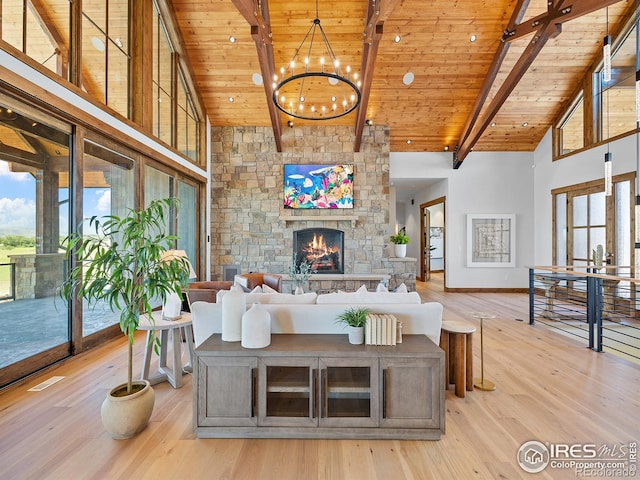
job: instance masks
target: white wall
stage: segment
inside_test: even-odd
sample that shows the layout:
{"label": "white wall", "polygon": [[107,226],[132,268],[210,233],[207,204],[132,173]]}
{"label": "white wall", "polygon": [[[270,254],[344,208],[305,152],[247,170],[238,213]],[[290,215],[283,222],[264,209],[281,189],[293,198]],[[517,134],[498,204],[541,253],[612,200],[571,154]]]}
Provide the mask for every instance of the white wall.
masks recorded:
{"label": "white wall", "polygon": [[[446,258],[445,267],[447,288],[526,288],[528,284],[528,267],[534,262],[534,215],[533,200],[534,196],[533,153],[509,152],[488,153],[476,152],[470,154],[459,169],[452,169],[452,155],[448,153],[392,153],[390,155],[390,179],[443,179],[414,196],[414,205],[406,204],[406,222],[408,235],[414,239],[419,238],[420,224],[419,205],[442,196],[446,197]],[[516,214],[516,268],[467,268],[466,263],[466,215],[475,213],[498,214]],[[415,241],[409,245],[408,256],[419,258],[419,242]]]}

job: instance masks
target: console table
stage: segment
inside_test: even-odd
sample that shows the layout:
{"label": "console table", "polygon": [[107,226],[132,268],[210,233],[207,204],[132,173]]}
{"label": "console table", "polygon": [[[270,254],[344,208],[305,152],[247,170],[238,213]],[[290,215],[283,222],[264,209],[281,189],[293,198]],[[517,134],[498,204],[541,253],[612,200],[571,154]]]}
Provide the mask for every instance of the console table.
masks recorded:
{"label": "console table", "polygon": [[404,335],[402,343],[395,346],[350,345],[346,334],[273,334],[270,346],[263,349],[243,349],[239,343],[222,342],[220,334],[214,334],[195,350],[193,423],[197,436],[203,438],[354,438],[419,439],[438,440],[445,431],[444,352],[424,335]]}

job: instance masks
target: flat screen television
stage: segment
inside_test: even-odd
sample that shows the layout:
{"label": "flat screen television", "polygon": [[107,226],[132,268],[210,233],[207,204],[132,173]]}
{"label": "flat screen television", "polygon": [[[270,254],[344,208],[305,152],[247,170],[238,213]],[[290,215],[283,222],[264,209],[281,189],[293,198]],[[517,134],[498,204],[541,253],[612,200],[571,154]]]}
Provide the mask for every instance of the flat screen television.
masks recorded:
{"label": "flat screen television", "polygon": [[353,208],[353,176],[354,168],[353,164],[314,165],[284,164],[284,207],[294,209],[316,209]]}

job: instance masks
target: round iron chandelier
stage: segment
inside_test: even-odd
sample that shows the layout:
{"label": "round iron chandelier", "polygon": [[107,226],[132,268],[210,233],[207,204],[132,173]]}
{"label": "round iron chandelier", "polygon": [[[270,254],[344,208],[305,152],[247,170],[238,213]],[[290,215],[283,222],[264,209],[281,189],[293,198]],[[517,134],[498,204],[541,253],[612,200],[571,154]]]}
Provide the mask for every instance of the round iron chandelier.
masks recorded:
{"label": "round iron chandelier", "polygon": [[279,74],[274,74],[273,89],[273,102],[280,111],[295,118],[307,120],[330,120],[349,114],[359,106],[361,100],[360,81],[357,73],[352,73],[350,65],[343,70],[330,45],[320,21],[318,13],[318,0],[316,0],[316,17],[289,63],[281,68]]}

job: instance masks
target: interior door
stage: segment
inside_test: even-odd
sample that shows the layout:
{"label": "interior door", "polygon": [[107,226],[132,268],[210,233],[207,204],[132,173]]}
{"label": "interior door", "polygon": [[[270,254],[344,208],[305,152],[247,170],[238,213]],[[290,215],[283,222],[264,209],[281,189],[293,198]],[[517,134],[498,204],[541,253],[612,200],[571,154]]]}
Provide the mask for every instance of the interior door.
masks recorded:
{"label": "interior door", "polygon": [[431,268],[430,263],[430,227],[431,223],[430,214],[428,207],[423,209],[423,223],[421,243],[423,263],[422,274],[422,281],[426,281],[430,279],[430,272]]}

